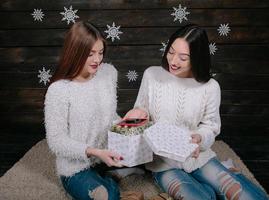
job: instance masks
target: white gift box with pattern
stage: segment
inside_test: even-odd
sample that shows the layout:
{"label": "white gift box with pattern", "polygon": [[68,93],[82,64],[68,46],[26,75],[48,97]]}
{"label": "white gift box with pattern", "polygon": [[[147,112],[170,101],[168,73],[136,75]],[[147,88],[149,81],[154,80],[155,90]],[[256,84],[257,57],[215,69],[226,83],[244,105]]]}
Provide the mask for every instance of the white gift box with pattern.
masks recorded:
{"label": "white gift box with pattern", "polygon": [[123,160],[119,162],[125,166],[130,167],[131,167],[153,161],[153,153],[151,149],[143,137],[143,134],[135,135],[128,135],[128,136],[113,132],[109,131],[108,132],[108,149],[109,149],[117,153],[123,157]]}
{"label": "white gift box with pattern", "polygon": [[184,162],[195,150],[198,146],[197,144],[191,143],[191,137],[190,133],[188,129],[183,127],[179,127],[175,125],[170,125],[172,124],[158,122],[144,131],[144,137],[151,148],[155,154],[172,159],[177,161]]}

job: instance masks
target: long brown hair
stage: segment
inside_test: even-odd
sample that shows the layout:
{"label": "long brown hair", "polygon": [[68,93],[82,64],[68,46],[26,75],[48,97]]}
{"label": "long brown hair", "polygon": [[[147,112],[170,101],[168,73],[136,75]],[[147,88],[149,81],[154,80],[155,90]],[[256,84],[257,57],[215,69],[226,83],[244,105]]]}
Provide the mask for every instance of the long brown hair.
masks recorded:
{"label": "long brown hair", "polygon": [[67,33],[60,58],[59,63],[54,74],[51,79],[50,84],[58,80],[62,79],[66,79],[71,80],[80,74],[88,57],[91,50],[93,46],[97,40],[102,40],[104,45],[104,54],[106,49],[106,45],[105,40],[100,31],[92,24],[88,22],[83,21],[79,21],[74,24]]}

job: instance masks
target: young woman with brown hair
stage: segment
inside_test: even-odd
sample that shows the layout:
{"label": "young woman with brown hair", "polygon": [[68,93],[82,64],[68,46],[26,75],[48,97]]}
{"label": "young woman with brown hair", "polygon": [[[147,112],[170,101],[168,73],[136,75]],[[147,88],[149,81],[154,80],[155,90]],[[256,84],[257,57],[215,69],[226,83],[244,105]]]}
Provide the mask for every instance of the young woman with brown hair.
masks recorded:
{"label": "young woman with brown hair", "polygon": [[[102,63],[106,47],[105,41],[99,30],[90,23],[81,21],[74,24],[68,32],[66,36],[61,57],[59,63],[46,94],[45,103],[45,116],[46,136],[48,144],[52,152],[56,154],[56,162],[57,172],[66,191],[71,195],[73,199],[80,200],[92,199],[97,200],[116,200],[120,199],[119,189],[117,183],[111,178],[107,176],[101,176],[98,168],[96,164],[103,162],[108,166],[121,167],[118,161],[124,158],[115,153],[107,150],[107,132],[113,121],[119,118],[116,112],[117,101],[116,98],[117,72],[113,65]],[[131,192],[127,194],[134,196]]]}

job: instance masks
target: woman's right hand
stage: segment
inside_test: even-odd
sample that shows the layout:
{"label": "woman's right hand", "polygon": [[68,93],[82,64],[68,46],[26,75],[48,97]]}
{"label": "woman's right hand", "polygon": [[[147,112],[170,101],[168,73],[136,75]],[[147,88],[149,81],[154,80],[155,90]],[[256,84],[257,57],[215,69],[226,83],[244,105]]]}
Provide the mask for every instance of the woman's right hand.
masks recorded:
{"label": "woman's right hand", "polygon": [[102,160],[107,166],[112,167],[112,166],[119,167],[123,167],[123,165],[118,162],[121,160],[123,160],[123,158],[119,155],[118,154],[108,150],[104,149],[97,149],[89,148],[89,146],[86,150],[86,154],[89,158],[91,156],[95,156]]}
{"label": "woman's right hand", "polygon": [[135,108],[137,109],[133,109],[127,112],[125,116],[124,115],[123,120],[130,118],[137,119],[141,119],[148,118],[148,116],[147,112],[141,109]]}
{"label": "woman's right hand", "polygon": [[202,139],[201,136],[201,135],[194,133],[193,132],[191,136],[192,138],[191,142],[194,143],[198,144],[198,146],[192,154],[192,157],[197,158],[199,157],[200,153],[200,149],[199,144],[200,144]]}

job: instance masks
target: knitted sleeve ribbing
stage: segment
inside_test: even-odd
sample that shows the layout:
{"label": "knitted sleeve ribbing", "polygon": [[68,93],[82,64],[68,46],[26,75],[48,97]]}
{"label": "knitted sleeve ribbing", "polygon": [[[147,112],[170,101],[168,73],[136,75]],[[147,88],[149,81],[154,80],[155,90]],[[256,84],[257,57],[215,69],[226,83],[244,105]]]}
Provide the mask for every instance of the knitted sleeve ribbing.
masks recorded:
{"label": "knitted sleeve ribbing", "polygon": [[195,132],[201,135],[202,138],[200,148],[201,146],[201,150],[205,150],[210,148],[213,144],[215,142],[215,138],[220,132],[221,123],[219,110],[221,94],[219,84],[215,81],[211,81],[211,82],[207,89],[206,94],[205,110],[204,111],[201,122],[198,126],[198,128]]}
{"label": "knitted sleeve ribbing", "polygon": [[66,157],[72,159],[84,160],[88,160],[88,159],[85,153],[87,146],[85,143],[82,143],[70,138],[68,135],[68,115],[69,111],[68,94],[66,89],[63,83],[61,84],[55,82],[48,88],[45,99],[45,109],[44,107],[45,117],[46,138],[50,148],[57,156]]}

